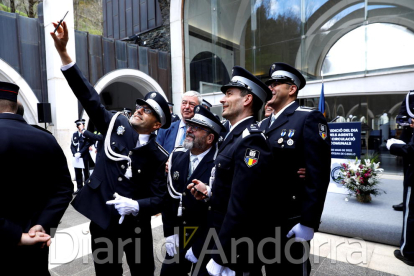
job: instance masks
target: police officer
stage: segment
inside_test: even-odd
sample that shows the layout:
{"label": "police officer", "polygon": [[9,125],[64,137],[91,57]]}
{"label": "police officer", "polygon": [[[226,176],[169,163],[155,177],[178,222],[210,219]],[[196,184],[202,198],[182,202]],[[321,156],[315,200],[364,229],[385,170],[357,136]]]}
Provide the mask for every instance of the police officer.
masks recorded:
{"label": "police officer", "polygon": [[[273,115],[264,120],[259,127],[264,131],[272,150],[274,158],[274,164],[272,165],[274,185],[278,185],[281,196],[281,208],[278,212],[283,215],[281,231],[283,251],[288,242],[288,238],[293,238],[298,241],[307,241],[302,243],[296,242],[286,249],[288,253],[282,256],[281,264],[266,265],[266,274],[271,275],[309,275],[311,267],[308,257],[305,263],[293,264],[292,259],[298,260],[309,255],[309,241],[313,238],[314,232],[318,230],[327,190],[330,179],[330,140],[328,126],[324,116],[318,111],[299,106],[296,101],[299,90],[305,86],[306,82],[301,73],[290,65],[278,62],[271,65],[269,72],[270,78],[266,83],[272,91],[273,98],[267,104],[274,109]],[[302,179],[299,173],[300,168],[306,168],[306,177]]]}
{"label": "police officer", "polygon": [[[163,213],[163,219],[164,235],[166,238],[166,258],[162,266],[161,275],[172,275],[176,276],[183,275],[187,275],[190,271],[192,262],[196,263],[199,256],[206,236],[207,228],[207,203],[203,201],[199,201],[189,194],[186,188],[189,182],[195,178],[203,182],[208,182],[218,149],[217,142],[220,133],[224,128],[216,117],[211,112],[199,105],[194,108],[195,114],[191,119],[186,119],[187,125],[186,137],[184,141],[183,147],[177,147],[170,156],[168,163],[170,167],[168,171],[169,175],[169,199]],[[178,253],[177,260],[173,262],[171,261],[176,253]],[[186,229],[195,229],[193,236],[191,231],[183,231]],[[174,231],[177,226],[179,231]]]}
{"label": "police officer", "polygon": [[82,174],[82,168],[75,167],[75,173],[77,185],[77,189],[74,193],[75,196],[82,189],[83,185],[83,179],[87,180],[89,177],[89,146],[93,143],[83,135],[85,128],[85,119],[80,119],[75,121],[76,126],[78,130],[73,133],[71,143],[71,149],[73,156],[77,159],[82,159],[84,167],[83,170],[83,177]]}
{"label": "police officer", "polygon": [[[48,132],[43,129],[38,129],[27,124],[22,115],[16,114],[18,108],[17,101],[19,87],[13,83],[0,82],[0,161],[2,198],[0,202],[0,264],[3,274],[24,275],[50,275],[48,268],[48,259],[50,240],[72,198],[73,185],[64,153],[54,137]],[[50,170],[46,178],[43,173],[46,166]]]}
{"label": "police officer", "polygon": [[[404,167],[404,182],[403,205],[403,226],[400,244],[400,249],[394,251],[394,256],[408,265],[414,266],[414,200],[412,195],[411,197],[413,182],[414,184],[414,163],[412,158],[414,151],[414,136],[411,135],[411,140],[406,144],[404,141],[395,139],[389,139],[387,142],[387,147],[390,151],[391,154],[403,157]],[[407,95],[404,103],[406,106],[402,106],[401,111],[406,114],[405,117],[405,125],[409,124],[414,127],[414,95],[410,91]]]}
{"label": "police officer", "polygon": [[177,115],[173,113],[173,108],[174,104],[170,102],[168,102],[169,109],[171,114],[171,121],[172,123],[180,120],[180,117]]}
{"label": "police officer", "polygon": [[212,106],[212,104],[206,100],[204,98],[202,101],[202,106],[206,108],[206,109],[210,111],[210,109]]}
{"label": "police officer", "polygon": [[92,238],[92,250],[94,258],[96,275],[122,275],[122,257],[125,252],[131,275],[154,275],[154,265],[151,220],[151,216],[160,213],[167,190],[165,171],[165,164],[168,158],[168,154],[155,140],[155,136],[150,133],[162,127],[167,128],[171,122],[171,118],[165,98],[159,92],[149,92],[144,99],[136,99],[136,112],[129,120],[119,112],[114,114],[103,107],[100,103],[99,96],[91,84],[86,80],[77,66],[71,59],[66,50],[66,46],[68,39],[68,30],[64,21],[56,34],[51,33],[63,64],[62,71],[73,91],[97,129],[105,136],[104,153],[98,158],[94,173],[72,203],[75,209],[91,220],[90,231]]}
{"label": "police officer", "polygon": [[[225,96],[220,100],[223,106],[223,117],[230,121],[231,127],[229,133],[220,146],[209,183],[203,183],[197,179],[187,187],[196,198],[203,199],[194,189],[194,183],[197,189],[209,196],[209,226],[217,231],[219,241],[210,244],[209,249],[222,249],[224,253],[207,256],[202,252],[199,262],[203,262],[199,275],[208,275],[205,270],[205,266],[210,275],[223,275],[227,273],[260,272],[259,260],[255,252],[253,261],[250,257],[249,250],[244,244],[236,247],[232,246],[233,242],[242,238],[247,238],[255,244],[252,249],[258,249],[257,244],[266,227],[263,223],[264,219],[270,212],[270,205],[277,193],[272,192],[276,185],[266,185],[269,178],[271,159],[271,152],[264,136],[258,128],[255,118],[263,105],[271,96],[270,90],[257,78],[245,69],[235,65],[230,83],[220,87]],[[205,242],[212,241],[210,236]],[[274,197],[271,202],[270,195]]]}

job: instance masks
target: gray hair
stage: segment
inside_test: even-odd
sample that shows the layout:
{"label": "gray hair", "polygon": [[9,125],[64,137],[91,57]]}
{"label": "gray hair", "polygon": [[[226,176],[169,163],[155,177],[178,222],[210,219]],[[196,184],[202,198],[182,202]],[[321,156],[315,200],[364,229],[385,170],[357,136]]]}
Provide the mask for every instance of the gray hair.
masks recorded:
{"label": "gray hair", "polygon": [[184,93],[183,92],[182,99],[185,96],[193,97],[197,97],[199,102],[199,105],[203,104],[202,103],[202,96],[199,92],[190,90],[191,91],[188,91]]}

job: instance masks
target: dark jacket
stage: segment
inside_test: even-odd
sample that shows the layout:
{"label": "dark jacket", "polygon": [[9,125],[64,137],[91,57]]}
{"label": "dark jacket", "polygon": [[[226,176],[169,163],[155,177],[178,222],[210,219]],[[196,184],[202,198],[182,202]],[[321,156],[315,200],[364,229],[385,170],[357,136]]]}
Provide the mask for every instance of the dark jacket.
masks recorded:
{"label": "dark jacket", "polygon": [[[50,234],[52,229],[57,227],[59,222],[72,198],[73,186],[64,153],[54,137],[49,133],[28,125],[21,115],[0,113],[0,167],[2,172],[1,183],[3,197],[0,203],[0,238],[3,251],[7,252],[6,248],[16,247],[23,233],[27,233],[32,226],[39,224]],[[21,255],[14,258],[26,258]]]}
{"label": "dark jacket", "polygon": [[[283,111],[280,115],[269,128],[270,117],[262,121],[260,128],[264,131],[273,153],[274,163],[272,166],[272,177],[274,185],[278,185],[282,201],[284,220],[293,226],[298,223],[318,230],[323,209],[328,186],[330,181],[331,147],[328,125],[323,115],[318,111],[307,108],[302,108],[295,102]],[[299,178],[297,172],[299,168],[306,168],[306,175],[305,179]],[[294,131],[293,135],[289,137],[290,131]],[[322,127],[325,131],[320,131]]]}
{"label": "dark jacket", "polygon": [[[190,158],[190,152],[182,147],[178,147],[172,154],[170,175],[171,174],[172,185],[176,192],[182,193],[182,217],[177,216],[177,212],[179,205],[179,199],[174,199],[168,195],[168,199],[163,214],[163,220],[164,236],[167,237],[174,234],[174,227],[179,227],[180,233],[179,237],[180,241],[180,249],[185,249],[185,251],[192,247],[194,255],[198,258],[206,237],[207,227],[207,210],[208,206],[205,201],[196,200],[187,189],[187,185],[194,179],[198,179],[204,183],[208,183],[214,163],[214,159],[218,149],[215,144],[204,157],[190,177],[188,178]],[[186,233],[183,232],[184,227],[197,227],[194,234],[183,247],[183,238]],[[188,232],[189,236],[192,233]]]}
{"label": "dark jacket", "polygon": [[[263,231],[266,226],[264,218],[274,213],[269,207],[274,198],[275,193],[271,192],[276,188],[267,184],[269,174],[271,170],[272,156],[266,140],[257,126],[254,118],[250,117],[242,122],[233,129],[222,143],[215,161],[215,173],[211,175],[214,179],[212,186],[212,195],[209,201],[209,225],[216,230],[222,247],[229,263],[225,263],[218,254],[213,255],[213,259],[219,264],[229,267],[234,270],[245,271],[249,270],[248,260],[249,250],[244,243],[237,247],[237,252],[233,252],[233,256],[237,256],[236,260],[232,260],[232,239],[238,240],[245,237],[250,238],[255,244],[253,248],[257,249],[257,243],[267,231]],[[258,260],[254,259],[256,265]]]}
{"label": "dark jacket", "polygon": [[132,160],[132,178],[128,179],[124,176],[127,168],[127,161],[111,161],[104,153],[104,149],[99,152],[103,153],[98,157],[94,172],[83,188],[72,202],[74,208],[104,229],[117,225],[120,216],[114,207],[106,204],[107,200],[112,200],[115,192],[125,197],[137,200],[139,205],[139,212],[137,217],[130,215],[125,217],[125,220],[135,220],[145,227],[150,226],[151,216],[160,213],[166,191],[165,164],[169,154],[155,142],[155,135],[151,136],[147,144],[141,147],[137,148],[138,133],[134,130],[125,116],[117,116],[111,133],[107,133],[109,124],[114,114],[104,108],[96,91],[83,76],[76,64],[63,73],[72,89],[97,129],[107,138],[110,137],[110,146],[114,152],[124,155],[129,155]]}

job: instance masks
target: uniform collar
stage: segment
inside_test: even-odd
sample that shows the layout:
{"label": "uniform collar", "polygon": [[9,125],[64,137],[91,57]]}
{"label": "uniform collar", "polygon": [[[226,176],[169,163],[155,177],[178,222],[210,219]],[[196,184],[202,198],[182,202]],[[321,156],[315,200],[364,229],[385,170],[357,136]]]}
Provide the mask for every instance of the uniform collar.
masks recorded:
{"label": "uniform collar", "polygon": [[24,116],[18,115],[20,114],[8,113],[0,113],[0,119],[10,119],[26,122],[23,117]]}

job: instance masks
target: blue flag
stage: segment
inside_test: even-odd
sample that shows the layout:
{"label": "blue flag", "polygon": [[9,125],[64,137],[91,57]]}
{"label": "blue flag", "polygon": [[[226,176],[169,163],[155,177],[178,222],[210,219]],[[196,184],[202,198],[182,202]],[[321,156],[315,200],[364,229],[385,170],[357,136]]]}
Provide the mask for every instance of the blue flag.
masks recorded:
{"label": "blue flag", "polygon": [[322,83],[322,87],[321,91],[319,104],[318,108],[321,113],[326,117],[325,109],[325,105],[324,90],[324,83]]}

